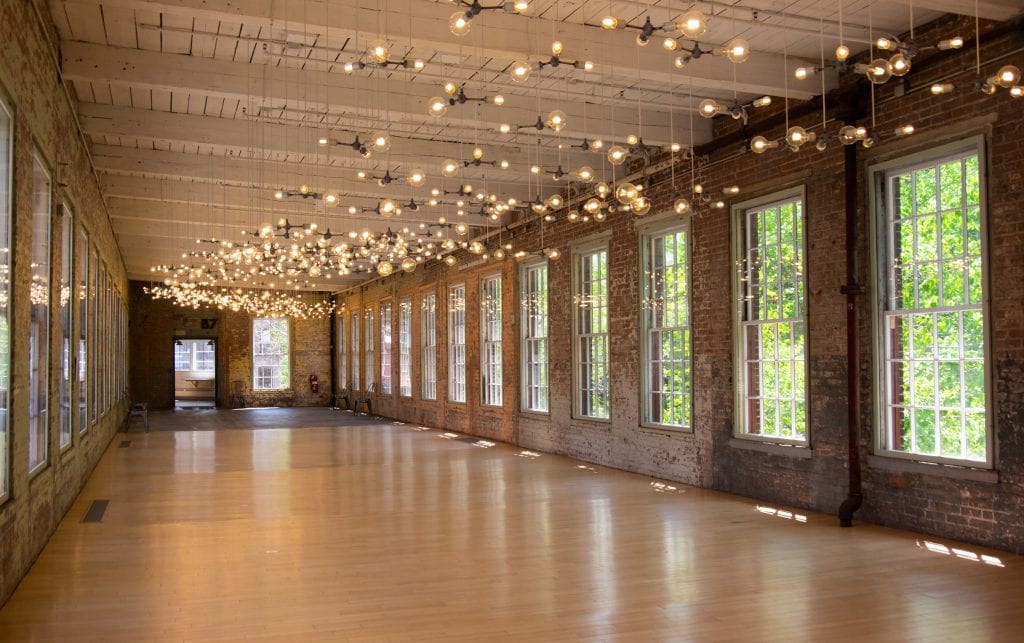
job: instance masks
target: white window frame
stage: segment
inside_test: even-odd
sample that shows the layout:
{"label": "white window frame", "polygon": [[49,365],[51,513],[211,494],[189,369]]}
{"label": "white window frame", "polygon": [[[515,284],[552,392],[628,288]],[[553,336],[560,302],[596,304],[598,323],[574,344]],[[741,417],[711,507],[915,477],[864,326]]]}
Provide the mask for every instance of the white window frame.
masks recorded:
{"label": "white window frame", "polygon": [[[734,262],[735,269],[734,288],[736,303],[733,332],[735,363],[735,404],[736,418],[734,436],[741,439],[802,446],[809,446],[811,441],[810,401],[808,368],[809,344],[807,269],[807,207],[805,187],[801,185],[737,204],[732,207]],[[803,437],[764,435],[749,431],[747,367],[745,334],[748,327],[777,323],[788,323],[802,323],[803,335]],[[747,320],[746,286],[749,282],[746,270],[748,249],[745,237],[749,234],[746,219],[749,213],[787,204],[796,200],[800,205],[800,254],[801,258],[800,281],[803,290],[802,307],[799,316],[790,318],[772,318],[761,320]],[[794,405],[791,409],[791,417],[796,413]]]}
{"label": "white window frame", "polygon": [[[521,385],[521,410],[525,412],[546,414],[550,414],[550,391],[549,368],[550,353],[549,304],[549,264],[546,258],[522,264],[520,271],[521,313],[520,351]],[[533,274],[543,274],[542,291],[535,290],[532,278]],[[536,354],[544,355],[543,360],[531,361],[531,356]]]}
{"label": "white window frame", "polygon": [[[995,468],[995,435],[993,426],[992,357],[989,269],[987,175],[988,156],[985,136],[978,135],[873,165],[868,168],[870,184],[872,271],[876,295],[872,300],[874,318],[878,331],[874,333],[875,422],[877,427],[874,450],[877,455],[889,458],[988,469]],[[889,402],[892,387],[887,366],[889,361],[890,316],[897,317],[888,300],[894,286],[891,282],[892,243],[889,192],[892,175],[938,166],[958,158],[964,158],[976,154],[978,161],[981,285],[981,305],[943,306],[912,309],[894,309],[904,311],[912,310],[924,315],[930,310],[939,313],[970,310],[981,310],[983,331],[982,370],[984,379],[985,447],[984,460],[952,457],[892,448],[893,435]],[[941,444],[939,420],[936,420],[936,445]],[[961,337],[959,362],[963,369],[963,341]],[[947,360],[939,358],[933,362],[937,365]],[[961,392],[961,412],[964,407],[963,392]],[[939,202],[937,211],[943,210]]]}
{"label": "white window frame", "polygon": [[385,395],[392,395],[393,366],[392,361],[393,352],[392,348],[393,328],[392,301],[387,301],[380,304],[379,311],[381,345],[380,349],[381,383],[381,393]]}
{"label": "white window frame", "polygon": [[465,283],[449,285],[447,302],[448,318],[447,336],[448,340],[448,398],[449,402],[465,404],[467,399],[466,362],[466,288]]}
{"label": "white window frame", "polygon": [[351,370],[351,386],[353,391],[361,391],[362,372],[361,371],[361,336],[362,313],[357,310],[352,312],[350,319],[350,324]]}
{"label": "white window frame", "polygon": [[421,392],[422,399],[432,401],[437,399],[437,292],[430,292],[423,295],[421,302],[421,317],[420,321],[421,331],[421,375],[422,379]]}
{"label": "white window frame", "polygon": [[[252,383],[254,391],[283,391],[291,388],[290,378],[291,374],[291,349],[292,329],[288,318],[254,318],[251,324],[253,361],[252,366]],[[258,351],[256,324],[263,321],[271,321],[277,323],[283,323],[288,336],[287,343],[284,353],[267,353]],[[285,364],[288,369],[289,376],[288,381],[283,381],[281,386],[263,386],[259,384],[261,377],[266,378],[261,373],[260,368],[274,368],[274,365],[256,365],[256,358],[264,355],[283,355]],[[270,374],[271,379],[283,379],[278,375]]]}
{"label": "white window frame", "polygon": [[[45,275],[33,273],[30,285],[30,306],[31,310],[29,350],[36,362],[33,373],[32,359],[29,360],[29,381],[28,466],[30,476],[46,468],[50,458],[49,404],[50,390],[50,348],[52,309],[50,290],[53,276],[52,255],[52,232],[53,190],[52,173],[39,153],[34,151],[32,173],[32,245],[30,254],[34,272],[38,261],[45,261]],[[46,189],[45,234],[45,258],[36,255],[37,219],[40,215],[35,202],[37,188],[35,179],[37,166],[43,172]],[[40,460],[33,460],[33,444],[41,448]],[[46,282],[41,286],[37,285],[35,277],[42,277]],[[37,311],[46,313],[41,320],[35,318]],[[43,338],[32,335],[39,328]]]}
{"label": "white window frame", "polygon": [[503,370],[502,287],[502,274],[496,273],[481,277],[479,290],[480,308],[479,314],[480,338],[480,385],[481,405],[489,407],[503,407]]}
{"label": "white window frame", "polygon": [[399,303],[399,324],[399,393],[400,397],[412,397],[412,302],[411,298],[404,298]]}
{"label": "white window frame", "polygon": [[[642,229],[640,242],[641,276],[640,290],[642,299],[640,308],[641,346],[641,388],[642,392],[641,411],[641,426],[674,430],[693,431],[693,406],[692,295],[691,282],[692,260],[692,248],[690,220],[688,216],[683,222],[677,219],[659,222]],[[654,390],[653,347],[652,334],[667,332],[683,332],[682,361],[686,373],[678,391],[674,389],[667,393],[673,397],[682,397],[687,423],[672,423],[655,421],[653,400]],[[654,311],[667,305],[666,300],[654,296],[656,275],[653,263],[653,245],[656,239],[672,236],[683,234],[685,255],[682,265],[684,273],[682,312],[684,321],[683,325],[654,327],[653,322]],[[674,362],[679,360],[665,360]]]}
{"label": "white window frame", "polygon": [[338,373],[337,390],[340,392],[346,390],[348,383],[348,346],[345,333],[346,323],[346,315],[343,313],[336,315],[336,324],[338,360]]}
{"label": "white window frame", "polygon": [[[3,391],[3,399],[0,403],[0,412],[3,416],[0,420],[0,505],[9,499],[11,494],[11,451],[12,423],[10,423],[12,382],[11,373],[11,307],[12,285],[9,279],[4,279],[0,284],[0,292],[5,303],[0,309],[0,322],[5,334],[0,345],[0,360],[4,362],[3,374],[6,378],[0,385]],[[0,244],[5,248],[12,248],[14,216],[13,209],[14,171],[13,165],[14,131],[14,113],[0,94],[0,116],[4,118],[3,140],[4,144],[0,149],[0,218],[3,224],[0,228],[4,234],[0,238]],[[6,252],[0,260],[0,269],[4,270],[4,275],[11,275],[13,252]]]}
{"label": "white window frame", "polygon": [[364,310],[364,334],[365,350],[364,354],[365,362],[365,371],[366,377],[365,388],[368,392],[377,383],[376,376],[377,363],[376,356],[376,347],[375,340],[376,336],[374,308],[369,307]]}
{"label": "white window frame", "polygon": [[[609,291],[611,263],[610,245],[606,237],[574,247],[572,253],[572,320],[573,354],[572,418],[603,422],[610,422],[612,413],[611,402],[611,383],[610,370],[611,366],[610,299]],[[604,367],[607,379],[607,415],[599,415],[585,412],[583,402],[583,372],[586,363],[582,362],[583,352],[580,347],[583,341],[603,338],[605,354]],[[580,324],[581,311],[592,307],[581,292],[582,286],[582,261],[586,258],[603,252],[605,256],[604,299],[604,332],[582,334]],[[586,364],[600,364],[600,362],[587,362]],[[595,402],[590,402],[588,406],[593,407]]]}

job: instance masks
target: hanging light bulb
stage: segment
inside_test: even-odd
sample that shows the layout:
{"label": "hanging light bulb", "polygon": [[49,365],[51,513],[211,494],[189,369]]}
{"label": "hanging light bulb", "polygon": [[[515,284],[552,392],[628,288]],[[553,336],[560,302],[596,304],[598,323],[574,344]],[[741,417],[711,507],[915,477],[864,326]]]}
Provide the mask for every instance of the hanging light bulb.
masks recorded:
{"label": "hanging light bulb", "polygon": [[484,156],[484,152],[481,147],[477,146],[472,150],[472,155],[474,159],[479,160]]}
{"label": "hanging light bulb", "polygon": [[761,97],[754,100],[752,104],[754,108],[760,108],[769,106],[772,102],[771,96],[766,95]]}
{"label": "hanging light bulb", "polygon": [[1013,65],[1005,65],[999,69],[995,77],[995,83],[1002,87],[1009,88],[1019,83],[1021,76],[1021,70],[1017,67]]}
{"label": "hanging light bulb", "polygon": [[851,53],[850,49],[846,44],[841,44],[836,47],[835,54],[837,60],[842,62],[847,60]]}
{"label": "hanging light bulb", "polygon": [[641,216],[649,213],[651,206],[650,200],[646,197],[642,196],[638,196],[630,205],[630,209],[634,215]]}
{"label": "hanging light bulb", "polygon": [[915,129],[912,124],[906,124],[895,128],[894,133],[895,135],[900,137],[904,136],[908,136],[914,133]]}
{"label": "hanging light bulb", "polygon": [[390,217],[397,214],[398,205],[392,199],[388,198],[380,201],[378,205],[378,210],[381,216]]}
{"label": "hanging light bulb", "polygon": [[707,29],[707,18],[699,9],[694,8],[689,11],[680,19],[675,24],[676,28],[685,35],[688,39],[696,39],[703,35]]}
{"label": "hanging light bulb", "polygon": [[559,56],[563,51],[563,43],[558,40],[554,40],[551,45],[551,51],[554,56]]}
{"label": "hanging light bulb", "polygon": [[798,80],[804,80],[816,74],[818,70],[816,67],[810,66],[811,67],[803,66],[797,67],[794,71],[794,77]]}
{"label": "hanging light bulb", "polygon": [[892,67],[888,60],[880,58],[871,62],[867,67],[866,74],[869,80],[874,84],[882,84],[886,82],[892,77],[893,73]]}
{"label": "hanging light bulb", "polygon": [[447,104],[447,100],[440,97],[432,97],[428,104],[428,110],[431,116],[440,117],[446,113],[448,105]]}
{"label": "hanging light bulb", "polygon": [[378,64],[387,62],[389,58],[389,49],[387,43],[383,40],[377,39],[379,40],[374,40],[369,43],[366,53],[369,58]]}
{"label": "hanging light bulb", "polygon": [[547,116],[545,123],[547,127],[557,132],[562,130],[565,127],[567,119],[566,114],[560,110],[552,110]]}
{"label": "hanging light bulb", "polygon": [[890,58],[889,62],[893,75],[899,77],[905,76],[911,70],[911,60],[901,53],[897,53]]}
{"label": "hanging light bulb", "polygon": [[491,102],[497,106],[501,106],[505,104],[505,99],[503,95],[497,94],[491,98]]}
{"label": "hanging light bulb", "polygon": [[509,163],[508,161],[503,159],[499,163],[499,167],[502,169],[508,169],[509,167]]}
{"label": "hanging light bulb", "polygon": [[778,142],[769,140],[766,137],[758,135],[751,139],[750,147],[753,152],[760,154],[768,150],[778,146]]}
{"label": "hanging light bulb", "polygon": [[792,126],[787,130],[786,137],[786,142],[793,151],[798,151],[803,144],[808,142],[812,142],[816,139],[816,135],[812,132],[808,132],[803,127],[797,126]]}
{"label": "hanging light bulb", "polygon": [[467,19],[465,12],[459,11],[451,15],[450,18],[449,26],[451,33],[457,36],[463,36],[469,33],[471,24],[469,19]]}
{"label": "hanging light bulb", "polygon": [[850,145],[855,143],[859,140],[858,129],[857,127],[850,125],[846,125],[839,130],[838,138],[841,143],[845,145]]}
{"label": "hanging light bulb", "polygon": [[1016,98],[1021,98],[1024,94],[1024,86],[1019,85],[1015,85],[1009,89],[1009,93],[1011,97]]}
{"label": "hanging light bulb", "polygon": [[442,164],[441,169],[443,176],[448,177],[453,177],[458,172],[459,168],[459,163],[454,160],[450,159],[446,159]]}
{"label": "hanging light bulb", "polygon": [[285,196],[283,191],[281,190],[277,190],[274,194],[274,198],[277,200],[282,200]]}
{"label": "hanging light bulb", "polygon": [[635,134],[628,134],[626,138],[627,144],[632,146],[637,145],[639,141],[639,137]]}
{"label": "hanging light bulb", "polygon": [[556,260],[561,256],[560,252],[557,248],[549,247],[543,250],[545,257],[551,260]]}
{"label": "hanging light bulb", "polygon": [[546,202],[547,207],[553,210],[556,210],[560,208],[565,204],[562,198],[559,194],[554,194],[549,197]]}
{"label": "hanging light bulb", "polygon": [[513,3],[513,10],[517,13],[521,13],[527,11],[529,7],[529,2],[526,0],[516,0]]}
{"label": "hanging light bulb", "polygon": [[622,183],[616,188],[615,197],[618,202],[623,205],[629,205],[635,201],[638,197],[639,193],[635,185],[627,181]]}
{"label": "hanging light bulb", "polygon": [[671,37],[667,37],[662,40],[662,46],[664,50],[669,51],[675,51],[678,47],[678,43],[676,39]]}
{"label": "hanging light bulb", "polygon": [[453,95],[457,94],[459,90],[459,86],[455,83],[451,81],[446,81],[443,85],[443,89],[445,93],[449,95]]}
{"label": "hanging light bulb", "polygon": [[691,206],[690,202],[685,198],[681,197],[675,200],[673,206],[674,211],[678,214],[685,214],[691,211]]}
{"label": "hanging light bulb", "polygon": [[676,56],[673,61],[674,66],[678,69],[684,68],[690,60],[690,55],[688,54],[686,55]]}
{"label": "hanging light bulb", "polygon": [[602,18],[600,23],[602,28],[608,30],[613,30],[618,28],[620,23],[619,18],[609,15]]}
{"label": "hanging light bulb", "polygon": [[954,88],[953,84],[949,83],[936,83],[931,85],[930,92],[934,95],[938,95],[952,92]]}
{"label": "hanging light bulb", "polygon": [[596,139],[590,142],[590,150],[596,152],[601,150],[604,146],[604,141],[600,139]]}
{"label": "hanging light bulb", "polygon": [[413,59],[411,66],[413,71],[417,72],[422,71],[425,67],[425,62],[421,59]]}
{"label": "hanging light bulb", "polygon": [[601,201],[596,197],[592,197],[585,202],[583,208],[587,213],[593,214],[599,211],[603,205]]}
{"label": "hanging light bulb", "polygon": [[640,47],[645,47],[650,43],[650,38],[642,32],[638,33],[635,39],[636,44]]}
{"label": "hanging light bulb", "polygon": [[453,266],[457,264],[457,259],[454,255],[450,254],[445,256],[444,261],[447,266]]}
{"label": "hanging light bulb", "polygon": [[942,40],[937,43],[937,49],[942,50],[959,49],[963,47],[964,42],[962,37],[958,36],[955,36],[951,38]]}
{"label": "hanging light bulb", "polygon": [[512,63],[510,67],[510,73],[511,77],[514,82],[523,82],[530,77],[531,69],[529,63],[519,60]]}
{"label": "hanging light bulb", "polygon": [[372,133],[371,137],[371,144],[374,150],[378,152],[385,152],[389,150],[391,146],[391,137],[385,132],[380,131]]}
{"label": "hanging light bulb", "polygon": [[417,267],[417,262],[415,258],[406,256],[401,262],[400,266],[403,271],[409,273],[413,272]]}
{"label": "hanging light bulb", "polygon": [[711,118],[721,112],[721,106],[713,99],[708,98],[701,101],[698,106],[698,111],[700,115],[706,118]]}
{"label": "hanging light bulb", "polygon": [[595,184],[595,193],[599,197],[603,199],[607,197],[611,192],[611,188],[608,183],[602,181]]}
{"label": "hanging light bulb", "polygon": [[482,242],[473,240],[470,244],[468,249],[471,253],[476,254],[481,254],[487,249]]}
{"label": "hanging light bulb", "polygon": [[743,63],[748,59],[750,52],[749,43],[744,39],[736,37],[728,45],[726,49],[726,55],[728,59],[734,63]]}
{"label": "hanging light bulb", "polygon": [[581,182],[586,183],[591,183],[594,179],[594,170],[589,166],[581,166],[575,173],[576,178]]}
{"label": "hanging light bulb", "polygon": [[337,195],[331,193],[325,194],[324,200],[327,205],[334,205],[337,201]]}
{"label": "hanging light bulb", "polygon": [[613,145],[608,149],[607,158],[610,163],[617,166],[624,163],[628,155],[627,150],[621,146],[617,145]]}
{"label": "hanging light bulb", "polygon": [[394,267],[389,261],[382,261],[377,264],[376,268],[377,272],[380,276],[385,277],[391,275],[393,271]]}
{"label": "hanging light bulb", "polygon": [[353,73],[356,67],[356,64],[352,62],[345,62],[342,68],[344,73],[349,74],[349,75]]}
{"label": "hanging light bulb", "polygon": [[421,187],[425,182],[425,175],[422,169],[417,168],[409,171],[407,178],[407,182],[414,187]]}

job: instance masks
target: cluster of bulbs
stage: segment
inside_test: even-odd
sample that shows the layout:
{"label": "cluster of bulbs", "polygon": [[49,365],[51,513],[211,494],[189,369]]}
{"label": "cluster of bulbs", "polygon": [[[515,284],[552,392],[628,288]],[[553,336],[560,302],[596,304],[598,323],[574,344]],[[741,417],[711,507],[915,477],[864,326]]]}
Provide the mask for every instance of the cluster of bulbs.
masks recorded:
{"label": "cluster of bulbs", "polygon": [[[695,6],[673,22],[657,28],[652,24],[648,15],[636,38],[637,45],[643,47],[648,45],[653,39],[655,32],[662,32],[661,44],[663,49],[669,52],[684,51],[673,60],[675,68],[683,68],[691,61],[707,54],[724,56],[734,63],[741,64],[749,58],[751,52],[749,42],[740,37],[733,38],[726,45],[706,51],[702,49],[697,41],[707,32],[709,17]],[[600,26],[607,30],[625,29],[629,24],[613,15],[606,15],[600,19]],[[680,39],[676,32],[686,39],[696,42],[692,48],[681,46]]]}
{"label": "cluster of bulbs", "polygon": [[460,37],[467,35],[470,31],[472,20],[484,10],[499,10],[508,13],[523,13],[529,8],[529,0],[516,0],[489,6],[482,5],[478,0],[447,0],[451,4],[459,5],[467,8],[451,14],[449,21],[449,28],[452,34]]}
{"label": "cluster of bulbs", "polygon": [[983,93],[990,95],[995,94],[998,88],[1003,88],[1008,90],[1011,97],[1018,98],[1024,96],[1024,86],[1020,85],[1021,75],[1021,69],[1014,65],[1005,65],[999,69],[996,75],[985,79],[979,83],[979,87]]}
{"label": "cluster of bulbs", "polygon": [[[380,67],[392,66],[405,68],[417,72],[422,71],[426,65],[422,59],[412,59],[390,60],[390,47],[385,40],[377,39],[369,41],[365,54],[371,64]],[[342,71],[350,75],[357,70],[365,69],[369,63],[358,60],[346,62],[342,66]]]}
{"label": "cluster of bulbs", "polygon": [[179,307],[196,309],[211,308],[236,312],[245,312],[257,317],[290,317],[300,319],[322,319],[330,316],[334,310],[334,305],[321,294],[208,286],[170,280],[165,285],[144,287],[144,291],[155,299],[167,299]]}

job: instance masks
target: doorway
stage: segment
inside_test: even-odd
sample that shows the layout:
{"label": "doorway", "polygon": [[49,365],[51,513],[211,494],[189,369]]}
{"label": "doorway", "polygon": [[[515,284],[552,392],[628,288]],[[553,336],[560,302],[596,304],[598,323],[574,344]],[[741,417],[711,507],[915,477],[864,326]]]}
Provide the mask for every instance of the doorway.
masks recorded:
{"label": "doorway", "polygon": [[216,405],[216,339],[192,339],[178,338],[173,341],[174,369],[174,406],[176,410],[197,409],[213,409]]}

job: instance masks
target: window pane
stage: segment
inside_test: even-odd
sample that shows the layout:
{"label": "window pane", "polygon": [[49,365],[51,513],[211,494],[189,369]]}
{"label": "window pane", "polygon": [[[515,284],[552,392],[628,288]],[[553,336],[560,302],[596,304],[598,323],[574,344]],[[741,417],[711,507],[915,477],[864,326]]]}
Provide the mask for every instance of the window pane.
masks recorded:
{"label": "window pane", "polygon": [[10,308],[8,304],[11,294],[10,282],[11,268],[11,217],[13,173],[12,168],[13,153],[12,149],[13,131],[12,120],[6,106],[0,101],[0,269],[3,273],[3,277],[0,281],[0,499],[6,498],[10,491],[9,475],[10,467],[9,413],[10,407]]}
{"label": "window pane", "polygon": [[449,361],[448,376],[449,400],[456,402],[466,402],[466,356],[465,333],[466,328],[465,307],[465,286],[461,284],[449,287],[448,312],[448,357]]}
{"label": "window pane", "polygon": [[338,374],[337,387],[339,391],[344,390],[348,385],[347,368],[348,344],[346,343],[345,328],[345,319],[343,315],[337,316],[337,333],[338,367]]}
{"label": "window pane", "polygon": [[360,390],[361,371],[360,358],[361,353],[360,334],[360,314],[357,312],[352,314],[350,321],[351,345],[351,358],[352,362],[351,375],[351,384],[353,390]]}
{"label": "window pane", "polygon": [[883,260],[888,288],[881,323],[887,330],[884,344],[886,375],[883,379],[886,423],[885,446],[890,450],[958,460],[983,461],[988,456],[985,383],[984,314],[981,302],[982,275],[979,157],[973,152],[890,172],[884,177],[890,193],[885,212],[884,231],[901,231],[898,237],[890,234],[883,247],[888,251]]}
{"label": "window pane", "polygon": [[77,246],[78,276],[77,291],[78,313],[78,406],[79,410],[78,427],[80,433],[86,432],[89,424],[87,375],[89,362],[88,345],[89,311],[88,305],[89,261],[89,238],[83,228],[79,233]]}
{"label": "window pane", "polygon": [[545,412],[549,411],[548,400],[548,294],[547,289],[548,267],[546,263],[524,267],[522,275],[522,368],[522,392],[523,408],[527,410]]}
{"label": "window pane", "polygon": [[254,319],[253,324],[253,373],[254,377],[253,388],[257,390],[276,390],[290,387],[289,332],[288,319]]}
{"label": "window pane", "polygon": [[391,303],[386,303],[381,305],[380,313],[381,331],[381,392],[384,394],[392,394],[392,309]]}
{"label": "window pane", "polygon": [[804,222],[802,198],[794,198],[741,212],[741,222],[743,243],[740,280],[743,303],[743,317],[741,324],[742,371],[744,402],[741,407],[741,431],[749,435],[790,440],[806,440],[805,393],[806,364],[804,311],[805,301],[803,230]]}
{"label": "window pane", "polygon": [[433,292],[423,298],[421,305],[421,350],[422,388],[422,396],[424,400],[436,400],[436,376],[437,357],[436,334],[436,312],[437,296]]}
{"label": "window pane", "polygon": [[366,309],[364,312],[364,330],[366,371],[366,389],[369,390],[376,385],[376,354],[375,337],[374,314],[372,309]]}
{"label": "window pane", "polygon": [[48,455],[48,412],[50,277],[50,229],[51,207],[51,178],[39,159],[33,157],[32,259],[30,292],[31,318],[29,348],[29,471],[35,471],[47,462]]}
{"label": "window pane", "polygon": [[500,275],[483,278],[481,285],[480,307],[481,341],[481,370],[482,404],[492,406],[501,406],[503,402],[502,393],[502,294]]}
{"label": "window pane", "polygon": [[646,400],[644,406],[644,421],[665,426],[690,427],[691,391],[690,364],[687,235],[685,228],[646,237],[643,308],[646,328],[644,337],[646,358],[645,375]]}
{"label": "window pane", "polygon": [[609,363],[608,344],[608,303],[607,299],[608,271],[608,252],[606,247],[575,255],[575,290],[573,300],[576,311],[575,335],[576,353],[575,409],[578,416],[605,419],[610,417]]}
{"label": "window pane", "polygon": [[399,303],[399,355],[400,387],[399,395],[408,397],[412,395],[411,378],[411,363],[412,359],[411,346],[412,302],[408,298]]}

